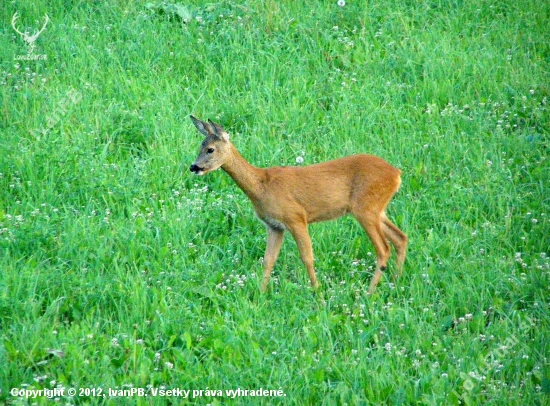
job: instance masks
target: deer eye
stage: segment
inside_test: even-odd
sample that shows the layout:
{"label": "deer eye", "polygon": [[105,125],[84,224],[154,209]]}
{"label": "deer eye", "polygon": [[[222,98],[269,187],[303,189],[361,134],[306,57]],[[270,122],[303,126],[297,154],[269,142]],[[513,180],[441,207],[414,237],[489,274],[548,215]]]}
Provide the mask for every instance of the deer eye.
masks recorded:
{"label": "deer eye", "polygon": [[214,152],[214,148],[208,148],[207,150],[207,154],[208,153],[210,154]]}

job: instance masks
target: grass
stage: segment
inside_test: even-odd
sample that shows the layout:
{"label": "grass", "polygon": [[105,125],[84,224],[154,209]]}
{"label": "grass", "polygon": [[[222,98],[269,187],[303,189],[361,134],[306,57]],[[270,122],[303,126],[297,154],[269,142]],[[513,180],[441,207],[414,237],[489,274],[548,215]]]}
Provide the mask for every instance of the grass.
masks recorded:
{"label": "grass", "polygon": [[[271,1],[167,3],[134,1],[97,2],[42,0],[34,2],[12,1],[0,10],[0,242],[0,404],[27,404],[27,399],[11,389],[65,389],[57,401],[64,404],[164,404],[171,401],[204,404],[473,404],[548,405],[550,392],[549,335],[550,220],[549,151],[550,49],[548,27],[550,9],[544,1],[349,1],[341,8],[336,1],[310,2]],[[222,171],[197,179],[188,170],[201,141],[187,115],[213,119],[226,126],[243,155],[258,166],[293,165],[299,155],[308,164],[359,152],[378,154],[403,170],[403,186],[389,207],[389,215],[411,238],[404,276],[394,284],[386,277],[373,297],[364,295],[375,263],[370,242],[351,217],[310,227],[321,290],[313,294],[293,241],[287,237],[267,295],[258,290],[266,234],[244,195]],[[157,388],[190,390],[189,397],[68,396],[68,388],[130,389]],[[28,47],[8,23],[17,10],[19,30],[40,28],[47,13],[51,21],[35,42],[34,55],[46,55],[46,59],[24,60]],[[286,396],[230,397],[225,390],[280,390]],[[28,402],[50,403],[44,396]]]}

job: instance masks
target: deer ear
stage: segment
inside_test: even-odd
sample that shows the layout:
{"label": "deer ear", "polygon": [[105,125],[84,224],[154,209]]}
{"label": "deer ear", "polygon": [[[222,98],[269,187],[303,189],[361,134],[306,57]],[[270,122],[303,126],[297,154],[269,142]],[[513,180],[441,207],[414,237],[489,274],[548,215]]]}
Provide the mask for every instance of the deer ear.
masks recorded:
{"label": "deer ear", "polygon": [[205,136],[216,135],[214,127],[210,124],[202,121],[198,119],[191,115],[190,117],[198,131],[204,135]]}
{"label": "deer ear", "polygon": [[218,138],[225,142],[229,142],[229,135],[222,126],[216,123],[209,119],[209,124],[213,127]]}

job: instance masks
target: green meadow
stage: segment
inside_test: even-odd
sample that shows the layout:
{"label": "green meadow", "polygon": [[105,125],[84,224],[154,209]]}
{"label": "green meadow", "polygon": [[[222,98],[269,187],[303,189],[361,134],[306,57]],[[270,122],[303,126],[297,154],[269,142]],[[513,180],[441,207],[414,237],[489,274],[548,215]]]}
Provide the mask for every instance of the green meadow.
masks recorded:
{"label": "green meadow", "polygon": [[[9,0],[0,9],[0,404],[135,405],[193,404],[330,405],[549,405],[550,393],[550,4],[542,0],[302,1],[249,0],[212,2]],[[267,294],[259,290],[267,234],[246,196],[222,170],[197,178],[189,170],[203,139],[189,119],[190,114],[222,124],[243,156],[256,166],[306,165],[357,153],[377,154],[402,170],[402,186],[388,207],[388,216],[410,237],[403,276],[394,282],[395,254],[374,296],[365,294],[377,260],[371,242],[352,216],[310,226],[320,290],[314,293],[294,242],[287,233]]]}

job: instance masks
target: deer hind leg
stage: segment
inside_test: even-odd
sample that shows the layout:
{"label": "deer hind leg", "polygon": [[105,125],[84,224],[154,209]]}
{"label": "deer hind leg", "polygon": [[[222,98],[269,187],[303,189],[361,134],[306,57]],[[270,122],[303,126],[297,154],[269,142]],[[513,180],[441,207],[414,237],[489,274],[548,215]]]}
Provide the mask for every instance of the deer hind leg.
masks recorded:
{"label": "deer hind leg", "polygon": [[305,266],[307,270],[310,280],[311,284],[316,291],[319,286],[315,272],[313,263],[314,263],[311,239],[310,238],[307,228],[307,223],[301,222],[292,225],[289,229],[298,247],[300,253],[301,259]]}
{"label": "deer hind leg", "polygon": [[284,230],[277,229],[267,226],[268,236],[266,249],[264,257],[264,270],[262,282],[261,289],[264,293],[267,289],[267,286],[270,279],[271,273],[275,262],[279,254],[283,240],[284,234]]}
{"label": "deer hind leg", "polygon": [[397,271],[394,276],[394,280],[401,276],[406,255],[406,251],[408,240],[406,234],[401,231],[398,227],[389,220],[385,213],[383,213],[382,218],[382,229],[386,237],[392,244],[395,248],[397,253]]}
{"label": "deer hind leg", "polygon": [[367,213],[355,214],[354,215],[366,232],[373,244],[377,257],[377,266],[374,275],[371,280],[368,291],[368,294],[372,294],[374,291],[382,276],[387,267],[387,263],[390,255],[390,248],[382,228],[381,215],[377,213]]}

